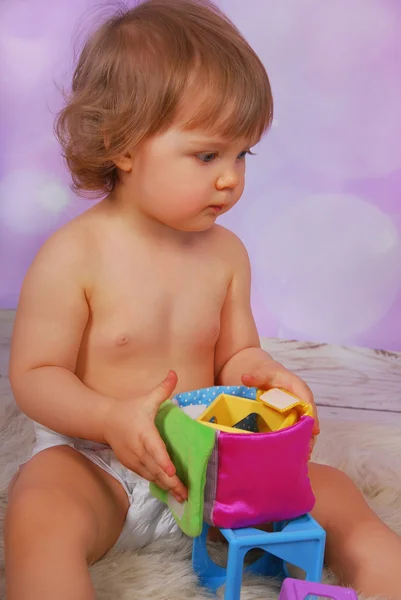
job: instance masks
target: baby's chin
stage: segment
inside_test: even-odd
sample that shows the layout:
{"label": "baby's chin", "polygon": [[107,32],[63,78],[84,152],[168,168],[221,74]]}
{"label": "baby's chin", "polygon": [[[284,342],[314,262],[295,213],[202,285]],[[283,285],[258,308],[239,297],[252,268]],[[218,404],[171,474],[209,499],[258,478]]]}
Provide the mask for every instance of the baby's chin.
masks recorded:
{"label": "baby's chin", "polygon": [[189,233],[204,232],[214,228],[216,219],[208,217],[206,218],[204,217],[199,219],[192,222],[181,223],[173,224],[168,224],[171,228],[184,233]]}

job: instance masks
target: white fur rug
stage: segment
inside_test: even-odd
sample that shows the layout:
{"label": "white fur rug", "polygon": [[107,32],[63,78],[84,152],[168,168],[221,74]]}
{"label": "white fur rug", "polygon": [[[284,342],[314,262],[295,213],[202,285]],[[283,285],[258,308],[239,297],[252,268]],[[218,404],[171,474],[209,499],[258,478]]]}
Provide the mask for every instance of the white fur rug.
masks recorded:
{"label": "white fur rug", "polygon": [[[401,494],[401,429],[368,424],[329,422],[324,423],[315,454],[315,460],[339,467],[348,473],[365,493],[374,508],[393,529],[401,534],[400,498]],[[190,598],[197,600],[211,598],[208,594],[197,586],[190,562],[191,542],[183,536],[177,535],[160,541],[139,552],[120,553],[113,551],[91,569],[99,600],[186,600]],[[29,420],[20,413],[11,399],[9,392],[4,380],[0,390],[0,528],[2,529],[6,504],[6,490],[7,484],[18,464],[26,457],[33,442],[33,432]],[[241,600],[277,600],[279,587],[273,582],[253,577],[245,578]],[[2,535],[0,531],[0,598],[4,598],[4,552]],[[215,552],[221,552],[221,548],[217,546]],[[220,589],[219,598],[224,597]]]}

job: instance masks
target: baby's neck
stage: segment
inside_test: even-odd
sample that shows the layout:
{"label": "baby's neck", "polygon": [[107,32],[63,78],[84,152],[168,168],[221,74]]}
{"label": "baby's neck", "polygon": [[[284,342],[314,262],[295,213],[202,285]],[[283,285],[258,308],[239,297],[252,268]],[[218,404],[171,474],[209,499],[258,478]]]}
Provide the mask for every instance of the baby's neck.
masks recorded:
{"label": "baby's neck", "polygon": [[153,218],[140,210],[136,207],[134,202],[129,202],[121,197],[119,193],[113,192],[101,202],[99,208],[117,221],[128,231],[140,238],[166,245],[186,246],[192,241],[197,232],[185,231],[181,231],[173,228]]}

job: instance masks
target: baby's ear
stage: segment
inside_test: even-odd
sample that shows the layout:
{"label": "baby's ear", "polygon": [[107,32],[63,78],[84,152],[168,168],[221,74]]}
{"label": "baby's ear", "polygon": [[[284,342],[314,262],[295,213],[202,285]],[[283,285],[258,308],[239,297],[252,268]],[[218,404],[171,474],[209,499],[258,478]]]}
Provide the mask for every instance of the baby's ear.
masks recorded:
{"label": "baby's ear", "polygon": [[[132,153],[128,152],[112,160],[116,167],[127,173],[132,170]],[[110,150],[111,141],[110,140],[110,135],[104,131],[103,133],[104,141],[104,146],[107,151]]]}
{"label": "baby's ear", "polygon": [[126,154],[115,159],[113,161],[116,166],[116,167],[125,172],[129,173],[132,169],[132,156],[130,153],[126,153]]}

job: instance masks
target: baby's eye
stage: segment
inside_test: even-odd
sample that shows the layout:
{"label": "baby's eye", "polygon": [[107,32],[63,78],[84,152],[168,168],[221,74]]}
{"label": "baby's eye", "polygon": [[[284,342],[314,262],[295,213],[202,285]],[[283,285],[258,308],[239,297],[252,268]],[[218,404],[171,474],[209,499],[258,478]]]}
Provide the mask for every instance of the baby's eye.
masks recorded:
{"label": "baby's eye", "polygon": [[252,153],[248,148],[247,150],[243,150],[238,156],[237,158],[240,160],[244,159],[247,154],[251,155]]}
{"label": "baby's eye", "polygon": [[201,161],[205,163],[209,163],[213,161],[217,156],[217,153],[202,153],[197,155],[197,158]]}

